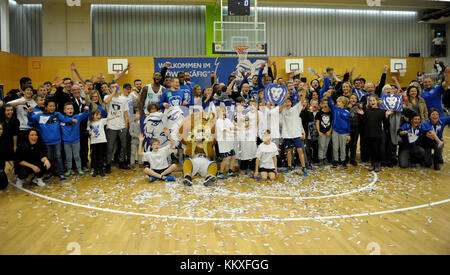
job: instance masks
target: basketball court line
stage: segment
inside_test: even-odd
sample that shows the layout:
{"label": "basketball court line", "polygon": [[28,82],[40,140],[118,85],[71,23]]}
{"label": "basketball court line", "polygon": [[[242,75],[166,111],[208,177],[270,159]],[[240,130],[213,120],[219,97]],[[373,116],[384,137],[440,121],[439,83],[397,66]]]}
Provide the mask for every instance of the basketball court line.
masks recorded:
{"label": "basketball court line", "polygon": [[[298,197],[294,196],[288,197],[265,196],[255,196],[248,193],[242,194],[235,194],[234,197],[238,197],[257,198],[269,199],[290,200],[295,199],[299,200],[320,199],[335,197],[338,197],[347,195],[360,192],[371,187],[378,181],[378,177],[376,173],[372,171],[374,178],[371,183],[370,183],[366,186],[353,191],[332,195],[321,196],[313,197]],[[231,191],[229,194],[232,193]]]}
{"label": "basketball court line", "polygon": [[83,205],[52,198],[23,188],[17,187],[14,183],[12,185],[21,190],[35,196],[48,200],[72,206],[105,212],[146,217],[153,218],[165,219],[182,220],[201,221],[224,222],[279,222],[304,221],[317,220],[315,221],[325,220],[340,219],[380,215],[406,211],[439,205],[450,202],[450,198],[445,200],[403,208],[389,210],[383,211],[354,214],[345,215],[329,216],[302,217],[292,218],[255,218],[251,219],[245,218],[237,218],[233,216],[232,218],[217,218],[195,217],[188,217],[168,215],[161,215],[141,213],[126,211],[95,207],[87,205]]}

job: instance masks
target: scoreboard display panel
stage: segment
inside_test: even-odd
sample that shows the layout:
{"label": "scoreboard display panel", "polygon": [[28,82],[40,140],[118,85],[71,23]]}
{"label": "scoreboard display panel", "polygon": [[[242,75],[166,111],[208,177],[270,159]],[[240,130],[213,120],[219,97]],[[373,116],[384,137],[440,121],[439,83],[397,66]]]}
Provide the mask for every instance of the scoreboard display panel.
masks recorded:
{"label": "scoreboard display panel", "polygon": [[250,14],[250,0],[228,0],[228,15],[231,16],[249,16]]}

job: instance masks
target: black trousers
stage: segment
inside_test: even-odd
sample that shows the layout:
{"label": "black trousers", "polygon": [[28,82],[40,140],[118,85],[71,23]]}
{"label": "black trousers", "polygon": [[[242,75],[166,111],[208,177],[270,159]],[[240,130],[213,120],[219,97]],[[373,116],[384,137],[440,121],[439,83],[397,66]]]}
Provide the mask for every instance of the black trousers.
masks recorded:
{"label": "black trousers", "polygon": [[381,138],[366,138],[366,145],[369,147],[367,147],[369,150],[369,158],[374,162],[380,162],[381,160],[381,150],[382,150],[381,146],[382,142]]}
{"label": "black trousers", "polygon": [[42,162],[38,163],[30,163],[40,168],[40,172],[35,174],[35,172],[30,168],[22,165],[16,164],[15,167],[15,171],[18,178],[22,180],[27,178],[29,175],[34,174],[38,178],[42,178],[44,174],[48,173],[49,171],[44,166]]}
{"label": "black trousers", "polygon": [[358,129],[351,131],[350,136],[351,140],[350,141],[346,146],[346,161],[356,161],[357,145],[359,133]]}
{"label": "black trousers", "polygon": [[89,162],[88,158],[89,148],[89,138],[88,134],[84,131],[80,131],[80,154],[81,164],[82,168],[87,167],[88,167]]}
{"label": "black trousers", "polygon": [[106,143],[99,143],[95,144],[91,144],[91,168],[96,169],[98,170],[102,168],[104,163],[104,157],[106,150]]}
{"label": "black trousers", "polygon": [[362,132],[360,132],[360,153],[361,161],[364,162],[368,162],[370,159],[370,153],[369,148],[365,134]]}

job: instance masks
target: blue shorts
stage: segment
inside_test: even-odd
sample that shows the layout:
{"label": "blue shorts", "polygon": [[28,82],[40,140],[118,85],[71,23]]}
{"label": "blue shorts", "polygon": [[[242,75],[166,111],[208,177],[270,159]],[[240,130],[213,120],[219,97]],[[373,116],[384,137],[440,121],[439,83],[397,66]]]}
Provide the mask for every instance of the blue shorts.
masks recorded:
{"label": "blue shorts", "polygon": [[286,139],[283,140],[284,148],[286,149],[290,149],[294,148],[298,149],[299,148],[303,148],[303,142],[300,137],[296,137],[298,138]]}
{"label": "blue shorts", "polygon": [[236,155],[235,154],[235,152],[233,148],[232,150],[226,153],[220,153],[220,156],[222,159]]}

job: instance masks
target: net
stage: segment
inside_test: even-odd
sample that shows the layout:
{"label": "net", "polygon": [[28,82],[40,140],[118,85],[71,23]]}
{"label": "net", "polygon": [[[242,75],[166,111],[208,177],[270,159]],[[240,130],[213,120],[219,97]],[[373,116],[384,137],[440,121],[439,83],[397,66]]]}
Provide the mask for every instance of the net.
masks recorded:
{"label": "net", "polygon": [[404,77],[406,74],[406,69],[400,68],[402,69],[398,69],[398,73],[399,72],[401,77]]}
{"label": "net", "polygon": [[247,57],[249,46],[235,46],[234,48],[238,56],[238,58],[239,62],[245,60],[247,60]]}

